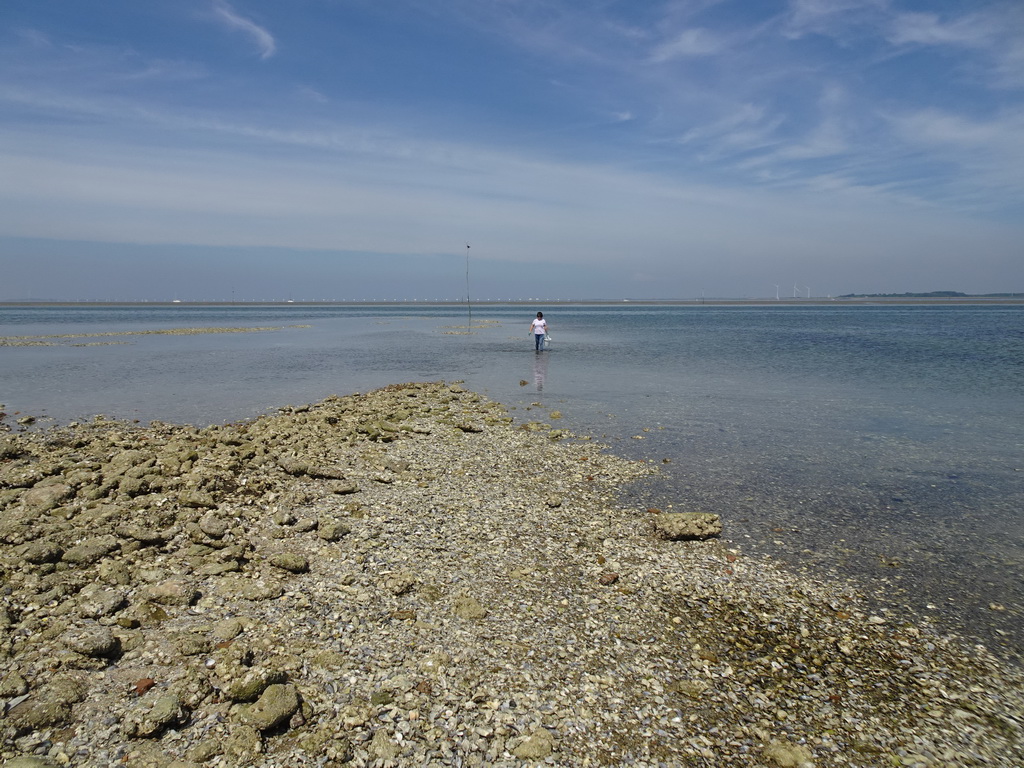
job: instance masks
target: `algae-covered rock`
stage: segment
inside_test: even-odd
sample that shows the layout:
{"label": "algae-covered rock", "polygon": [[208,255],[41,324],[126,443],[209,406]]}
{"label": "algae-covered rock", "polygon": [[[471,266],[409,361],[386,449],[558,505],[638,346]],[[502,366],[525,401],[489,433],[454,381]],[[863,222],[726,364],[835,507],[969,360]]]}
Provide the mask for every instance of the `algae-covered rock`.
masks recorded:
{"label": "algae-covered rock", "polygon": [[261,753],[263,749],[263,742],[259,731],[250,725],[239,724],[233,727],[223,743],[223,754],[232,760],[231,765],[243,765],[252,760],[252,756]]}
{"label": "algae-covered rock", "polygon": [[272,565],[282,570],[293,573],[306,573],[309,569],[309,561],[306,556],[298,553],[283,552],[273,554],[268,558],[268,562]]}
{"label": "algae-covered rock", "polygon": [[205,491],[193,489],[182,491],[179,496],[179,504],[184,507],[197,508],[212,508],[216,506],[216,502],[212,494]]}
{"label": "algae-covered rock", "polygon": [[785,743],[776,741],[770,744],[764,751],[764,756],[773,762],[772,763],[780,768],[814,768],[813,756],[809,749],[803,746]]}
{"label": "algae-covered rock", "polygon": [[249,647],[236,642],[217,649],[213,655],[211,671],[211,682],[229,700],[239,702],[252,702],[257,700],[269,686],[287,682],[287,674],[258,659]]}
{"label": "algae-covered rock", "polygon": [[60,675],[50,680],[37,690],[33,690],[28,698],[9,709],[7,715],[14,725],[20,728],[37,729],[63,726],[69,723],[72,717],[73,705],[84,700],[88,690],[86,683],[79,677]]}
{"label": "algae-covered rock", "polygon": [[26,491],[21,498],[22,503],[26,509],[36,512],[44,512],[52,510],[65,500],[72,496],[74,492],[70,486],[62,483],[54,483],[34,487]]}
{"label": "algae-covered rock", "polygon": [[327,542],[335,542],[352,532],[347,525],[340,521],[329,518],[319,518],[317,529],[317,536],[321,539]]}
{"label": "algae-covered rock", "polygon": [[62,636],[62,642],[72,651],[91,658],[112,658],[120,654],[120,642],[113,634],[109,628],[101,626],[89,626],[89,627],[71,629]]}
{"label": "algae-covered rock", "polygon": [[128,715],[122,725],[122,731],[128,738],[148,738],[159,736],[165,729],[185,723],[188,717],[188,711],[176,695],[166,694],[152,701],[140,705]]}
{"label": "algae-covered rock", "polygon": [[60,560],[65,551],[57,544],[47,540],[37,540],[23,545],[19,551],[19,555],[28,562],[33,564],[54,563]]}
{"label": "algae-covered rock", "polygon": [[683,512],[679,513],[660,513],[654,519],[653,525],[656,535],[666,540],[701,540],[710,538],[720,535],[722,531],[722,526],[719,515],[710,513],[692,512]]}
{"label": "algae-covered rock", "polygon": [[47,759],[33,756],[22,756],[13,758],[4,762],[3,768],[56,768],[57,764]]}
{"label": "algae-covered rock", "polygon": [[120,542],[114,535],[106,535],[89,539],[68,549],[62,556],[62,560],[69,563],[79,565],[87,565],[97,563],[105,557],[117,551],[120,547]]}
{"label": "algae-covered rock", "polygon": [[513,750],[513,755],[522,760],[543,760],[551,755],[554,750],[554,740],[550,732],[546,729],[541,727],[536,730]]}
{"label": "algae-covered rock", "polygon": [[470,620],[476,620],[484,618],[487,614],[486,610],[473,596],[464,595],[456,598],[454,605],[454,611],[459,617]]}
{"label": "algae-covered rock", "polygon": [[147,586],[142,593],[144,598],[151,602],[167,606],[186,606],[194,604],[199,598],[200,594],[198,590],[186,580],[176,578],[164,581],[158,584]]}
{"label": "algae-covered rock", "polygon": [[266,688],[255,703],[241,711],[241,722],[263,732],[277,727],[287,722],[299,708],[300,702],[295,686],[286,684],[273,684]]}

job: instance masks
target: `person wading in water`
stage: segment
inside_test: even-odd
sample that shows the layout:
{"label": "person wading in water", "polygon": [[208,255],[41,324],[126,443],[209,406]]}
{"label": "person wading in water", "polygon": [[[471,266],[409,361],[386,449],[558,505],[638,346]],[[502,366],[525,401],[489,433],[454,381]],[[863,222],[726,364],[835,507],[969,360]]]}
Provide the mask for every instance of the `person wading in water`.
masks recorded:
{"label": "person wading in water", "polygon": [[536,318],[531,322],[530,331],[534,334],[535,340],[535,351],[540,352],[543,348],[543,344],[548,328],[548,323],[544,320],[542,312],[537,312]]}

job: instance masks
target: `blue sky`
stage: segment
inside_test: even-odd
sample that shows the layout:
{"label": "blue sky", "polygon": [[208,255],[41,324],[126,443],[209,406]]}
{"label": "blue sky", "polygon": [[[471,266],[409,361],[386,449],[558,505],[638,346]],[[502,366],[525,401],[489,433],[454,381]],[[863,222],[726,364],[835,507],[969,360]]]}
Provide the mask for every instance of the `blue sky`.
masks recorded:
{"label": "blue sky", "polygon": [[0,12],[0,299],[464,299],[468,244],[473,299],[763,297],[830,294],[948,290],[979,292],[1024,291],[1024,9],[1020,2],[893,0],[589,0],[231,0],[5,0]]}

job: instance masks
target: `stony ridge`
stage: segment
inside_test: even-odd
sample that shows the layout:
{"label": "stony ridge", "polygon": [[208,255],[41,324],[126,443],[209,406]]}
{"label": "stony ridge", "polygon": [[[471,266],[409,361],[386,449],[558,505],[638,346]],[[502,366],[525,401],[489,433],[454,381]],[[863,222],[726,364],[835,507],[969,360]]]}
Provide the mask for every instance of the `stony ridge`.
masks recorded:
{"label": "stony ridge", "polygon": [[[892,615],[870,615],[848,585],[815,583],[744,556],[714,539],[696,540],[664,511],[620,507],[618,489],[653,469],[609,455],[602,446],[537,421],[516,425],[500,406],[452,384],[404,384],[293,408],[249,422],[201,429],[157,423],[146,427],[107,420],[0,437],[0,702],[0,754],[8,766],[246,766],[532,765],[591,766],[1016,766],[1022,764],[1022,677],[986,653]],[[720,531],[715,520],[697,515],[700,539]]]}

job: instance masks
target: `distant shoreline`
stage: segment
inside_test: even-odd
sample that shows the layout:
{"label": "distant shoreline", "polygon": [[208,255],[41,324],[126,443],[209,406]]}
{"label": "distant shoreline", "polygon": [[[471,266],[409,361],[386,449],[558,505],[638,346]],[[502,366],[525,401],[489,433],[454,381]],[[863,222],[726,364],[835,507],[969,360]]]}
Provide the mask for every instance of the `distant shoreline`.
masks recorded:
{"label": "distant shoreline", "polygon": [[[753,299],[698,298],[694,299],[628,299],[472,300],[472,307],[523,306],[583,306],[588,305],[611,306],[635,305],[646,306],[821,306],[847,305],[852,306],[945,305],[1024,305],[1024,294],[1017,296],[985,297],[981,296],[946,297],[864,297]],[[437,300],[297,301],[60,301],[34,300],[16,301],[0,301],[0,307],[108,307],[117,306],[176,307],[238,307],[261,306],[269,307],[360,306],[442,306],[461,307],[468,303],[463,300]]]}

